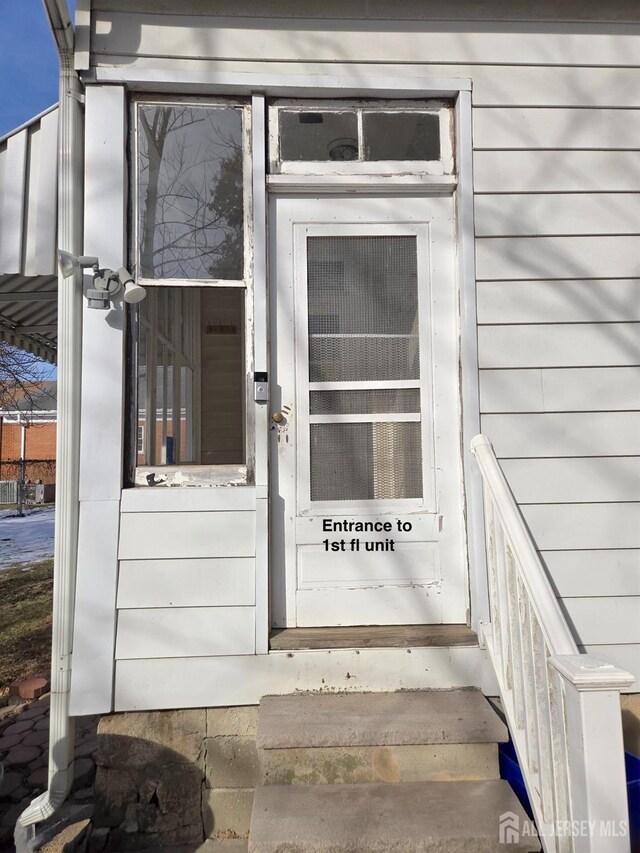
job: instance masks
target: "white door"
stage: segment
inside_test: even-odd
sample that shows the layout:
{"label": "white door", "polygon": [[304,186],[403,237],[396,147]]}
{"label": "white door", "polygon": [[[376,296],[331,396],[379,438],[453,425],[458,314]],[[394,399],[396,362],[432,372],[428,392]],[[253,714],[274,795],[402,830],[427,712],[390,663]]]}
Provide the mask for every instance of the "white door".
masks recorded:
{"label": "white door", "polygon": [[275,626],[316,626],[463,623],[467,615],[467,575],[463,525],[457,306],[453,209],[451,197],[281,197],[272,198],[270,212],[271,408],[271,530],[272,620]]}

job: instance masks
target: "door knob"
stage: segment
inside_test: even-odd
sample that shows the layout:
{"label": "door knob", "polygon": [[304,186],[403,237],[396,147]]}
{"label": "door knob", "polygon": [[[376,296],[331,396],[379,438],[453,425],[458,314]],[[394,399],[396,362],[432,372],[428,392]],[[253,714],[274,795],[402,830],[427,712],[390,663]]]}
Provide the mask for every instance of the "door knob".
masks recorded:
{"label": "door knob", "polygon": [[284,419],[284,415],[281,411],[277,411],[272,414],[272,421],[277,424],[282,422]]}

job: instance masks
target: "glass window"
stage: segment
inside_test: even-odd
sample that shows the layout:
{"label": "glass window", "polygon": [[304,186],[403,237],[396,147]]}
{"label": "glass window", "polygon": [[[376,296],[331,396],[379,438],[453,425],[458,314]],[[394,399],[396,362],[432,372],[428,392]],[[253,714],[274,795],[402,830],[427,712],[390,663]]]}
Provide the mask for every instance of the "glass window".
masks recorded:
{"label": "glass window", "polygon": [[300,161],[334,161],[357,160],[359,156],[357,116],[355,112],[299,112],[285,111],[280,114],[280,155],[283,160]]}
{"label": "glass window", "polygon": [[138,266],[142,279],[159,279],[243,280],[244,276],[243,128],[243,112],[241,107],[158,104],[138,104],[137,122],[138,158]]}
{"label": "glass window", "polygon": [[203,464],[244,464],[245,451],[244,432],[244,290],[239,288],[187,288],[161,286],[148,289],[147,298],[140,303],[139,340],[137,464],[149,466]]}
{"label": "glass window", "polygon": [[436,175],[451,174],[454,168],[450,128],[452,112],[451,105],[441,101],[373,101],[354,103],[334,101],[296,104],[285,100],[270,106],[270,158],[272,171],[293,174],[380,174],[409,171]]}
{"label": "glass window", "polygon": [[410,112],[364,112],[363,117],[364,159],[368,161],[394,160],[405,161],[436,161],[440,159],[440,120],[437,114]]}

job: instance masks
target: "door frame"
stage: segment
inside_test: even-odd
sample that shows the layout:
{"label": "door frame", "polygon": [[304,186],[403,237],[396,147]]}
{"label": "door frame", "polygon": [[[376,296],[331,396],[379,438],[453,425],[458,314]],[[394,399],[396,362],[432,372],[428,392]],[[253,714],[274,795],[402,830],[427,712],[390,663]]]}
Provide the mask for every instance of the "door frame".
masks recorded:
{"label": "door frame", "polygon": [[[264,69],[258,81],[254,75],[243,73],[203,72],[196,81],[192,74],[177,71],[169,82],[163,77],[165,89],[210,94],[243,94],[252,96],[253,273],[254,311],[254,368],[268,372],[267,221],[267,192],[295,191],[296,176],[281,176],[278,184],[269,177],[266,160],[266,99],[275,97],[332,98],[367,97],[388,99],[417,98],[449,98],[454,100],[454,153],[456,165],[455,194],[458,292],[460,303],[460,356],[462,411],[463,502],[465,506],[470,608],[469,623],[483,645],[482,624],[489,621],[489,596],[484,531],[483,485],[479,470],[470,451],[470,441],[480,430],[480,408],[477,331],[472,121],[472,81],[467,78],[439,78],[424,76],[421,66],[408,67],[406,77],[383,76],[375,67],[351,75],[338,68],[334,74],[295,74],[283,74]],[[268,530],[268,479],[269,409],[267,405],[256,404],[255,471],[258,501],[256,521],[261,536],[256,551],[256,654],[268,654],[271,618],[269,604],[270,576]],[[414,182],[411,188],[401,178],[374,182],[354,178],[350,186],[341,185],[353,192],[390,191],[398,191],[398,184],[419,194],[425,192],[424,182]],[[315,192],[334,191],[335,183],[321,178],[313,181]],[[142,75],[141,79],[133,81],[141,89],[157,87],[159,80]],[[441,191],[451,192],[451,183],[440,180]],[[438,180],[429,182],[431,191],[437,188]]]}

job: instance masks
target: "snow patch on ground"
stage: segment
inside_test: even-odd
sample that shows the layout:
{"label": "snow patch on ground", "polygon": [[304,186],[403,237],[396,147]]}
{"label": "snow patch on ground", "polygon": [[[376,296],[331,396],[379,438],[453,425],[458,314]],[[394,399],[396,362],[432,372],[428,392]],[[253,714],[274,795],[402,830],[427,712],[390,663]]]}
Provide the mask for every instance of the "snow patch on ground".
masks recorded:
{"label": "snow patch on ground", "polygon": [[24,563],[40,561],[53,557],[54,543],[54,523],[55,511],[53,507],[46,507],[27,510],[24,517],[17,517],[15,510],[0,510],[0,570]]}

